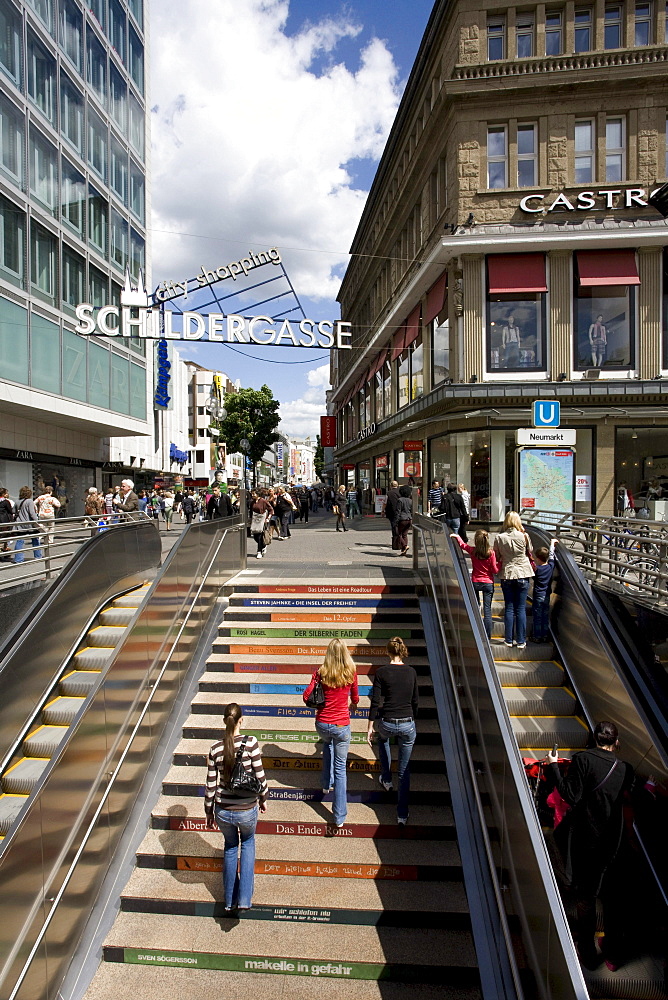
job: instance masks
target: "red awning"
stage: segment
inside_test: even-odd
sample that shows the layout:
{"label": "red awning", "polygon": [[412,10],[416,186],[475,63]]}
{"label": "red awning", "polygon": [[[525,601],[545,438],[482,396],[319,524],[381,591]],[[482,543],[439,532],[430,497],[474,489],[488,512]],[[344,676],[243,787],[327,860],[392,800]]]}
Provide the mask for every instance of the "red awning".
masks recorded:
{"label": "red awning", "polygon": [[425,323],[429,323],[442,311],[445,299],[445,294],[447,286],[447,271],[444,272],[429,290],[427,296]]}
{"label": "red awning", "polygon": [[515,292],[530,293],[543,292],[547,291],[545,262],[545,256],[541,252],[531,254],[493,255],[487,256],[489,293],[511,293]]}
{"label": "red awning", "polygon": [[375,360],[370,369],[369,377],[372,378],[382,367],[384,363],[385,359],[387,355],[387,349],[386,349],[378,353]]}
{"label": "red awning", "polygon": [[405,326],[402,325],[396,332],[392,341],[392,347],[391,360],[395,361],[404,350],[405,335],[406,333]]}
{"label": "red awning", "polygon": [[608,251],[580,251],[576,252],[579,280],[581,286],[595,286],[640,285],[640,279],[638,275],[634,250],[610,250]]}
{"label": "red awning", "polygon": [[353,396],[357,394],[362,388],[366,381],[367,376],[365,372],[361,377],[356,385],[352,394]]}
{"label": "red awning", "polygon": [[421,306],[418,304],[406,321],[405,330],[404,349],[410,346],[417,338],[421,329],[420,325],[421,311]]}

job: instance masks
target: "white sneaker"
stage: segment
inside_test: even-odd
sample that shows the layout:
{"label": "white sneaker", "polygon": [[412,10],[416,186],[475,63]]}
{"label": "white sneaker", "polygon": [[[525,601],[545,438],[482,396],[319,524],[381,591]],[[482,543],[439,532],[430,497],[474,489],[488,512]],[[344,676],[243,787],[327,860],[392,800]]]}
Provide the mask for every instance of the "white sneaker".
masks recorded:
{"label": "white sneaker", "polygon": [[257,559],[261,559],[263,557],[263,553],[262,552],[258,552],[256,556]]}

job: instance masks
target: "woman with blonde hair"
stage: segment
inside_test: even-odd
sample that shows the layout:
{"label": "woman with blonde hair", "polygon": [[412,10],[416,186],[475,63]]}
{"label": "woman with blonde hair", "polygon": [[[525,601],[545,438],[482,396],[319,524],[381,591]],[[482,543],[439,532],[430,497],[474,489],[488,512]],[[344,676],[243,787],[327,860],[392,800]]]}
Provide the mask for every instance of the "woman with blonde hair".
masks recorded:
{"label": "woman with blonde hair", "polygon": [[375,724],[379,741],[379,754],[382,770],[378,781],[387,792],[392,790],[390,738],[395,736],[398,748],[398,787],[397,820],[400,825],[406,825],[408,818],[408,805],[410,789],[410,759],[416,738],[416,716],[419,707],[417,671],[405,663],[408,651],[402,638],[394,637],[388,641],[386,649],[390,662],[377,670],[374,676],[367,734],[367,740],[371,746]]}
{"label": "woman with blonde hair", "polygon": [[334,791],[332,812],[335,826],[343,827],[347,813],[347,787],[346,774],[347,756],[351,738],[350,713],[356,709],[359,699],[356,668],[345,643],[337,637],[329,642],[323,663],[313,674],[310,682],[303,695],[304,702],[308,699],[319,680],[324,694],[324,704],[316,710],[315,729],[324,743],[323,754],[322,781],[324,794]]}
{"label": "woman with blonde hair", "polygon": [[523,527],[519,514],[513,510],[506,514],[501,532],[497,535],[494,544],[494,549],[500,568],[501,585],[505,602],[504,622],[505,626],[505,644],[511,648],[515,642],[518,649],[524,649],[526,645],[526,603],[530,581],[534,574],[532,563],[532,551],[529,537]]}

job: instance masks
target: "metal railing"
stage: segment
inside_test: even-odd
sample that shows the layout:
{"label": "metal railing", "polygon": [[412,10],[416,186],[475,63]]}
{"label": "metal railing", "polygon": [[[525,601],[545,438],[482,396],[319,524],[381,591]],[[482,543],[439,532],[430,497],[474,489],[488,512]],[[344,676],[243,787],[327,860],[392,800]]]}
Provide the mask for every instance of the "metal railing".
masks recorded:
{"label": "metal railing", "polygon": [[[519,921],[524,956],[534,981],[526,985],[523,996],[545,1000],[585,1000],[588,996],[545,843],[475,595],[460,549],[455,546],[442,522],[418,514],[414,518],[416,567],[437,610],[441,640],[446,657],[451,689],[459,701],[458,715],[467,757],[465,765],[479,802],[488,801],[483,818],[488,830],[486,848],[491,860],[482,859],[480,870],[486,863],[496,881],[496,894],[505,918]],[[460,834],[460,850],[465,847]]]}
{"label": "metal railing", "polygon": [[96,535],[131,521],[151,521],[144,512],[128,513],[120,511],[111,515],[85,516],[67,518],[41,519],[37,522],[16,522],[0,525],[0,549],[7,545],[8,551],[0,551],[0,591],[28,583],[56,577],[84,542]]}
{"label": "metal railing", "polygon": [[0,907],[4,913],[0,931],[0,1000],[27,1000],[34,997],[55,998],[92,906],[103,881],[174,704],[196,654],[199,639],[215,607],[222,586],[246,564],[246,528],[244,515],[192,525],[183,531],[124,636],[71,727],[69,738],[58,748],[0,848]]}
{"label": "metal railing", "polygon": [[635,600],[656,608],[657,604],[668,606],[668,523],[625,517],[605,517],[523,508],[520,514],[526,526],[539,528],[558,538],[570,551],[579,567],[590,581],[613,592],[631,594]]}

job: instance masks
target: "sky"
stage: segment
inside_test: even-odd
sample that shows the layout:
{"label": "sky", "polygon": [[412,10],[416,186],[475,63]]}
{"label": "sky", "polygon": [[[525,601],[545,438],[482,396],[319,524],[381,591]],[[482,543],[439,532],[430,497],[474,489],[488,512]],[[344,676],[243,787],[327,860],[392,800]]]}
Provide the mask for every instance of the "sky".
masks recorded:
{"label": "sky", "polygon": [[[358,222],[434,1],[428,0],[153,0],[151,11],[152,239],[153,283],[182,279],[262,250],[277,248],[306,316],[316,320],[340,318],[337,296]],[[316,436],[329,382],[329,359],[325,351],[286,348],[232,347],[202,343],[179,349],[181,356],[224,372],[245,386],[268,384],[281,403],[281,430],[294,437]],[[222,295],[231,291],[229,279],[217,286]]]}

